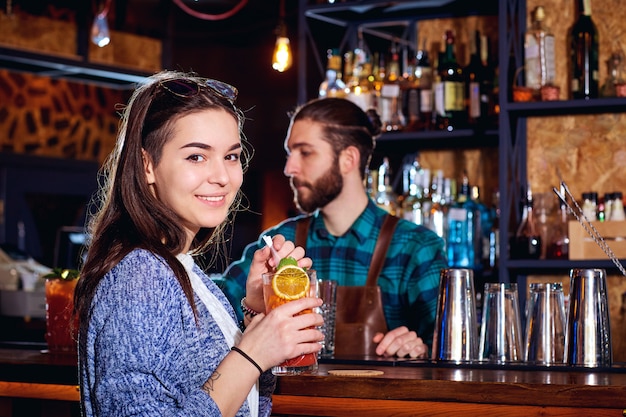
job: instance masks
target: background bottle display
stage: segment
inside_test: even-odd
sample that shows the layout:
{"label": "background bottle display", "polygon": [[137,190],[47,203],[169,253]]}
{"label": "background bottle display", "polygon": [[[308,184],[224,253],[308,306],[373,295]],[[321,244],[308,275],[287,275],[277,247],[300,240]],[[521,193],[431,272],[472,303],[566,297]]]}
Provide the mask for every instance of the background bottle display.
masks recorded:
{"label": "background bottle display", "polygon": [[400,83],[401,74],[399,53],[396,45],[392,44],[382,85],[380,95],[379,113],[383,124],[383,129],[387,131],[394,131],[401,130],[406,123],[404,115],[402,113],[399,101],[401,96]]}
{"label": "background bottle display", "polygon": [[394,193],[392,185],[392,176],[390,163],[388,157],[384,157],[382,162],[377,171],[377,188],[375,201],[377,205],[393,215],[399,214],[397,203],[398,198],[396,194]]}
{"label": "background bottle display", "polygon": [[464,70],[465,80],[465,96],[467,103],[466,107],[468,123],[471,125],[483,125],[487,116],[488,108],[488,102],[487,93],[484,89],[485,85],[486,71],[480,56],[480,32],[475,30],[470,42],[470,61]]}
{"label": "background bottle display", "polygon": [[578,8],[578,18],[570,31],[571,47],[570,45],[571,61],[570,66],[571,98],[576,99],[584,99],[597,98],[599,93],[599,60],[598,31],[591,17],[591,0],[577,0]]}
{"label": "background bottle display", "polygon": [[569,246],[568,223],[569,218],[567,206],[562,203],[561,202],[559,210],[559,218],[554,226],[546,256],[549,259],[568,259],[569,255]]}
{"label": "background bottle display", "polygon": [[405,171],[403,176],[407,184],[408,192],[402,202],[402,217],[407,220],[419,225],[424,225],[424,210],[423,205],[424,201],[422,181],[423,182],[425,171],[420,164],[417,155],[414,159],[412,164],[405,166]]}
{"label": "background bottle display", "polygon": [[415,68],[415,76],[419,93],[419,120],[422,130],[430,130],[432,126],[433,98],[432,86],[433,78],[433,73],[428,54],[425,47],[418,51],[416,56],[417,60]]}
{"label": "background bottle display", "polygon": [[448,258],[448,265],[451,267],[456,267],[478,269],[482,268],[481,259],[481,250],[482,246],[480,216],[479,208],[471,198],[471,189],[467,175],[466,173],[463,178],[456,202],[451,205],[448,212],[448,229],[446,241],[446,247]]}
{"label": "background bottle display", "polygon": [[533,196],[532,192],[529,188],[522,203],[522,217],[515,234],[510,243],[510,254],[512,259],[537,259],[541,256],[542,248],[542,242],[541,237],[537,229],[533,212]]}
{"label": "background bottle display", "polygon": [[438,75],[441,82],[434,84],[435,107],[437,128],[440,130],[452,130],[464,127],[466,122],[464,77],[462,68],[458,63],[455,54],[455,40],[452,30],[447,30],[445,37],[445,52],[440,58]]}
{"label": "background bottle display", "polygon": [[600,91],[600,95],[604,97],[626,97],[626,81],[623,77],[622,73],[623,69],[623,56],[621,52],[617,51],[612,53],[607,62],[607,72],[608,70],[607,78]]}
{"label": "background bottle display", "polygon": [[525,35],[524,42],[524,48],[525,58],[524,63],[525,85],[534,90],[535,97],[539,100],[541,87],[554,84],[555,76],[555,40],[554,36],[544,23],[545,13],[543,6],[538,6],[533,10],[531,18],[532,23]]}
{"label": "background bottle display", "polygon": [[348,92],[347,98],[366,111],[374,106],[373,97],[373,87],[370,82],[369,77],[371,75],[372,67],[367,53],[364,48],[356,48],[352,53],[346,54],[352,69],[352,77],[346,84]]}
{"label": "background bottle display", "polygon": [[437,235],[445,240],[447,239],[448,227],[448,213],[450,205],[453,203],[453,194],[451,182],[450,178],[444,178],[443,171],[438,170],[433,180],[431,195],[431,210],[429,228],[434,231]]}
{"label": "background bottle display", "polygon": [[345,98],[347,94],[346,86],[342,78],[342,58],[337,48],[327,50],[327,64],[326,77],[319,86],[319,98],[334,97],[338,97]]}
{"label": "background bottle display", "polygon": [[417,63],[416,56],[406,48],[403,51],[403,70],[402,77],[400,81],[401,97],[401,110],[406,122],[404,129],[410,131],[421,130],[420,121],[420,98],[419,81],[415,75],[415,70]]}
{"label": "background bottle display", "polygon": [[486,116],[486,122],[490,128],[498,125],[499,109],[499,78],[497,61],[497,57],[492,53],[490,39],[485,35],[480,35],[480,54],[485,74],[482,82],[481,93],[481,102],[487,107]]}

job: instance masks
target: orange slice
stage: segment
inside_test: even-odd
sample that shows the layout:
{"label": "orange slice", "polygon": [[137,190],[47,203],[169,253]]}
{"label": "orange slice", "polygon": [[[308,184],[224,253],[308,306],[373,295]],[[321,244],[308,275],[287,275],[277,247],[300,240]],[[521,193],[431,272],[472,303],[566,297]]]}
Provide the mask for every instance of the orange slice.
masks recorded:
{"label": "orange slice", "polygon": [[276,296],[285,300],[295,300],[305,297],[308,293],[310,287],[309,278],[306,272],[300,267],[292,265],[287,265],[277,271],[272,280],[272,288]]}

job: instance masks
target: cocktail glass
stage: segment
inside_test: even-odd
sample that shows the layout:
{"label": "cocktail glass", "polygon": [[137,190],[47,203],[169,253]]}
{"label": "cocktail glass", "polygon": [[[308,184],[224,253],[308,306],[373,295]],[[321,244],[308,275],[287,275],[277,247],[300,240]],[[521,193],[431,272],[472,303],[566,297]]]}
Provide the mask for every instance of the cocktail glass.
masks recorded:
{"label": "cocktail glass", "polygon": [[[307,372],[312,372],[317,370],[317,353],[309,353],[292,358],[279,365],[272,368],[273,375],[295,375]],[[275,273],[265,273],[263,276],[263,290],[266,309],[266,313],[281,305],[299,298],[291,299],[283,298],[276,294],[273,288],[272,283]],[[306,272],[309,278],[309,291],[300,298],[307,296],[311,297],[315,297],[317,292],[317,276],[315,270],[307,270]],[[314,311],[310,310],[303,310],[300,314],[312,313]]]}
{"label": "cocktail glass", "polygon": [[75,287],[78,280],[76,279],[67,280],[58,278],[46,279],[45,289],[46,301],[46,332],[45,336],[50,353],[74,354],[76,353],[78,321],[73,320],[73,299]]}

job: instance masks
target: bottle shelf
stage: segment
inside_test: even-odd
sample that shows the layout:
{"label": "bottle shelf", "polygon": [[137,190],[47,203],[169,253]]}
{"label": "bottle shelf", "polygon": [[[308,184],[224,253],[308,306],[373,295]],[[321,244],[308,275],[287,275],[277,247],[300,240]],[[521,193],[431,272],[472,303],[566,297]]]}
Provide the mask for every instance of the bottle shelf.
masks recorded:
{"label": "bottle shelf", "polygon": [[506,260],[502,259],[500,263],[500,267],[505,267],[511,270],[515,270],[523,275],[526,274],[536,274],[540,275],[548,273],[568,272],[573,268],[602,268],[611,271],[618,271],[618,269],[612,261],[608,260],[556,260],[548,259],[544,260],[516,259],[510,259]]}
{"label": "bottle shelf", "polygon": [[616,97],[601,98],[585,100],[567,100],[534,102],[516,102],[506,103],[501,110],[513,113],[519,116],[553,116],[564,115],[587,114],[614,113],[618,113],[623,112],[626,105],[626,98]]}
{"label": "bottle shelf", "polygon": [[361,0],[359,1],[348,1],[329,4],[307,4],[304,14],[306,17],[337,25],[344,25],[348,22],[362,22],[383,20],[389,22],[393,21],[406,20],[408,15],[414,20],[473,15],[498,15],[498,0],[471,2],[463,0],[417,0],[404,2],[372,0]]}
{"label": "bottle shelf", "polygon": [[411,146],[415,148],[442,149],[457,149],[460,147],[467,149],[475,148],[498,147],[498,130],[459,129],[451,131],[414,131],[384,132],[378,140],[377,144],[383,146]]}

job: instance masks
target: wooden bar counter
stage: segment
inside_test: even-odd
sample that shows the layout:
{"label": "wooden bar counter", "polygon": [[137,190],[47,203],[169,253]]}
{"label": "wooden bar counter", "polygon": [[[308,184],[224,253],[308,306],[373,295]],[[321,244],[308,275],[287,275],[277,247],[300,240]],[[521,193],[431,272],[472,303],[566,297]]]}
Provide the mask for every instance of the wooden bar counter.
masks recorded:
{"label": "wooden bar counter", "polygon": [[[471,365],[437,364],[430,361],[366,361],[328,361],[321,363],[315,375],[280,377],[274,399],[274,414],[282,416],[432,416],[464,415],[469,416],[626,416],[626,369],[619,365],[606,369],[575,368],[563,366],[553,367],[534,367],[522,365],[501,366],[481,364]],[[375,376],[330,376],[328,371],[337,369],[374,370],[384,372]]]}
{"label": "wooden bar counter", "polygon": [[[438,416],[461,415],[486,417],[495,416],[624,416],[626,408],[626,365],[617,364],[611,368],[535,367],[520,365],[461,365],[405,360],[356,360],[322,360],[316,374],[280,377],[274,397],[274,416]],[[0,417],[13,415],[1,411],[15,399],[25,399],[77,405],[78,399],[76,357],[55,356],[32,349],[0,349]],[[338,369],[351,370],[375,370],[383,374],[368,376],[336,376],[328,373]],[[47,414],[57,416],[70,414]]]}

